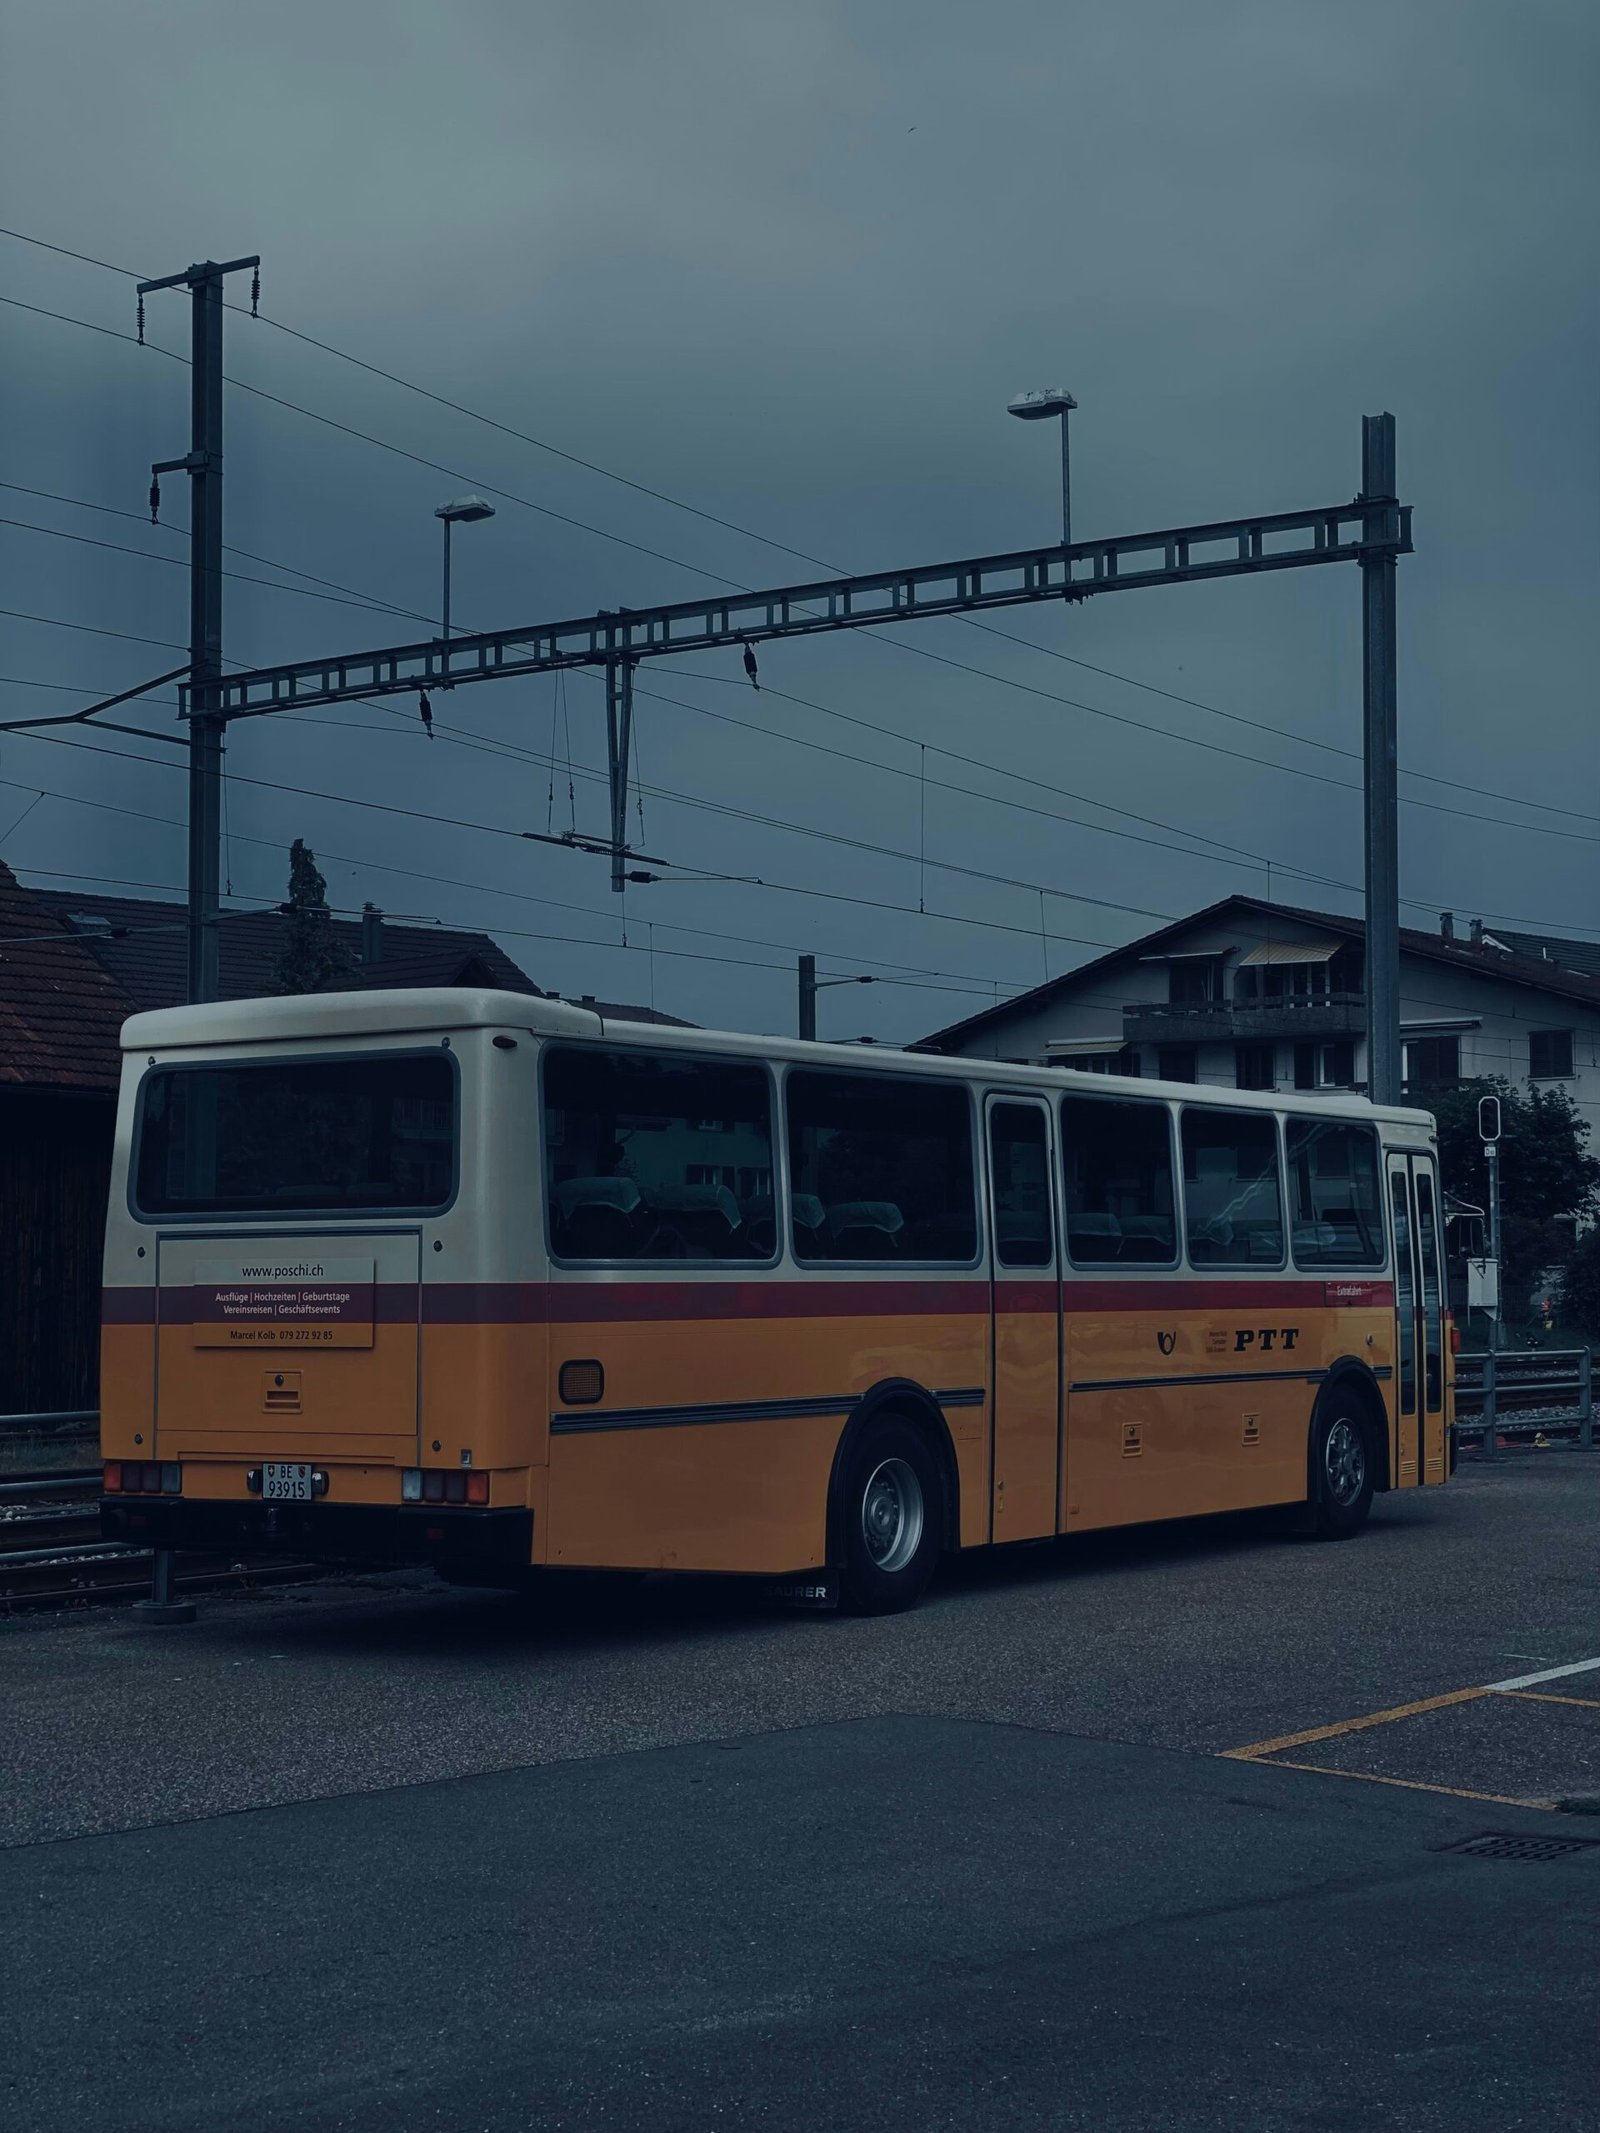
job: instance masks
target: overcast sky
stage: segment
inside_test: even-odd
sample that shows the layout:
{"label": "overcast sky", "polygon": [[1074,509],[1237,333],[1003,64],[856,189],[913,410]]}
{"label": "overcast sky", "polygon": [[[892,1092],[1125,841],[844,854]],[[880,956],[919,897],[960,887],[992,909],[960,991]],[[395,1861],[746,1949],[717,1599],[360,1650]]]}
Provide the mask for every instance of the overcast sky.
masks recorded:
{"label": "overcast sky", "polygon": [[[1007,420],[1015,391],[1062,382],[1074,391],[1074,522],[1079,537],[1344,501],[1359,488],[1361,415],[1392,409],[1417,552],[1399,566],[1401,764],[1402,806],[1402,914],[1600,932],[1598,289],[1600,14],[1590,0],[993,0],[801,0],[199,4],[8,0],[0,17],[0,218],[15,229],[149,276],[259,250],[264,314],[617,474],[846,570],[939,560],[1052,539],[1060,512],[1053,430]],[[601,859],[347,803],[354,798],[512,832],[603,828],[603,690],[539,677],[440,698],[430,744],[410,699],[245,724],[230,738],[227,868],[236,903],[276,901],[296,834],[317,850],[335,902],[489,928],[541,986],[654,1003],[708,1024],[792,1030],[795,952],[895,982],[823,995],[821,1034],[908,1039],[1235,890],[1357,911],[1361,878],[1359,580],[1344,566],[1042,607],[897,632],[952,665],[862,633],[762,647],[760,695],[731,655],[655,663],[638,678],[644,846],[690,872],[761,879],[637,887],[621,913]],[[227,396],[227,539],[238,548],[432,619],[438,613],[439,501],[473,487],[496,490],[497,517],[457,535],[456,620],[503,627],[815,575],[813,568],[230,313],[229,375],[448,469],[440,472],[237,389]],[[132,333],[131,280],[0,237],[0,517],[138,549],[140,557],[0,526],[6,609],[183,644],[183,558],[183,477],[168,477],[165,532],[80,505],[142,513],[151,460],[187,449],[187,372],[167,358],[18,305]],[[8,735],[0,749],[0,853],[29,881],[183,884],[181,753],[107,735],[107,753]],[[165,648],[1,615],[0,716],[73,707],[59,684],[104,693],[178,662]],[[258,663],[427,636],[430,624],[231,581],[227,653]],[[150,298],[148,341],[187,351],[187,298]]]}

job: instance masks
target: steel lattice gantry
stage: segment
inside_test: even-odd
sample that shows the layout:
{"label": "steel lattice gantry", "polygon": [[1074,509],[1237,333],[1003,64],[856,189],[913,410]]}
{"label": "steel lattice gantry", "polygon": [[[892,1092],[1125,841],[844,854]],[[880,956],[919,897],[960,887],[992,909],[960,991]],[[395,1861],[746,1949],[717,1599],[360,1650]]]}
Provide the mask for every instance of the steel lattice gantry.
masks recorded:
{"label": "steel lattice gantry", "polygon": [[1363,488],[1351,502],[1302,511],[1252,516],[690,600],[264,667],[206,683],[204,712],[221,723],[381,695],[423,692],[580,666],[600,667],[606,676],[612,887],[623,887],[627,860],[626,813],[634,669],[646,659],[1054,600],[1078,602],[1104,593],[1334,563],[1358,563],[1363,579],[1369,1089],[1378,1101],[1400,1100],[1394,565],[1411,547],[1411,509],[1395,497],[1394,419],[1384,414],[1363,418]]}
{"label": "steel lattice gantry", "polygon": [[576,619],[295,662],[235,674],[214,690],[217,711],[230,720],[386,693],[410,692],[615,661],[631,661],[831,631],[861,628],[1049,600],[1075,601],[1108,592],[1335,562],[1360,562],[1376,549],[1391,555],[1410,552],[1410,509],[1389,497],[1320,508],[1035,549],[587,616]]}

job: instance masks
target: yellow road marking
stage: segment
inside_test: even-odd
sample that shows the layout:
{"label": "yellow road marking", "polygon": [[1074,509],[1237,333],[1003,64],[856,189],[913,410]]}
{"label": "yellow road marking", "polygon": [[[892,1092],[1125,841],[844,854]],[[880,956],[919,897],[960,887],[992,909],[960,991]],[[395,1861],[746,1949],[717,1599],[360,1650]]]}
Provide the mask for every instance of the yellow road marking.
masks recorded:
{"label": "yellow road marking", "polygon": [[1533,1691],[1520,1690],[1493,1692],[1509,1699],[1522,1700],[1531,1700],[1589,1708],[1600,1709],[1600,1699],[1591,1699],[1558,1695]]}
{"label": "yellow road marking", "polygon": [[1471,1687],[1366,1715],[1258,1742],[1223,1752],[1227,1759],[1249,1760],[1275,1754],[1279,1751],[1341,1736],[1360,1730],[1388,1724],[1415,1715],[1481,1698],[1495,1692],[1487,1687]]}
{"label": "yellow road marking", "polygon": [[1455,1798],[1468,1799],[1543,1811],[1555,1811],[1554,1801],[1500,1795],[1388,1776],[1291,1761],[1274,1762],[1272,1767],[1290,1769],[1378,1783],[1404,1789],[1422,1790]]}

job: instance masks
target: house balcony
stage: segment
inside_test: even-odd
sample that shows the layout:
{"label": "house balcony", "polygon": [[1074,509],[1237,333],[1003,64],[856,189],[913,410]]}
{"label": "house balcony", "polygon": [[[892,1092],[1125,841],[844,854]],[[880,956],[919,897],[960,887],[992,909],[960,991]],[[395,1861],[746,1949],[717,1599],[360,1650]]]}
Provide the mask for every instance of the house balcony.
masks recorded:
{"label": "house balcony", "polygon": [[1364,1036],[1366,1028],[1366,1008],[1363,994],[1332,993],[1243,1002],[1126,1003],[1122,1011],[1125,1043],[1197,1043],[1210,1041],[1243,1042]]}

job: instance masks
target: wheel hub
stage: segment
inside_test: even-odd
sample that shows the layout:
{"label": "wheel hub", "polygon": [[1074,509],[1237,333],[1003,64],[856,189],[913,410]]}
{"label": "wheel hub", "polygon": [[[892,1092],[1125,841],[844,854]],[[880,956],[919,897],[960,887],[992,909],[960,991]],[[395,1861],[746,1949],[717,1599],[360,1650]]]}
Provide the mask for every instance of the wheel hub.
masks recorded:
{"label": "wheel hub", "polygon": [[1341,1417],[1329,1428],[1324,1449],[1324,1470],[1330,1496],[1342,1508],[1347,1508],[1360,1497],[1366,1478],[1366,1451],[1361,1431],[1351,1420]]}
{"label": "wheel hub", "polygon": [[868,1558],[880,1569],[891,1573],[903,1569],[916,1553],[922,1537],[924,1518],[923,1492],[915,1471],[905,1460],[894,1458],[881,1461],[868,1477],[861,1500],[861,1531]]}

